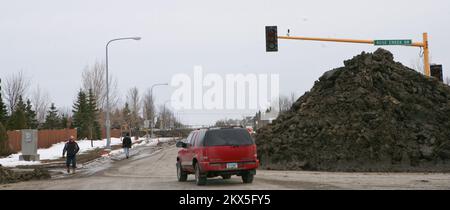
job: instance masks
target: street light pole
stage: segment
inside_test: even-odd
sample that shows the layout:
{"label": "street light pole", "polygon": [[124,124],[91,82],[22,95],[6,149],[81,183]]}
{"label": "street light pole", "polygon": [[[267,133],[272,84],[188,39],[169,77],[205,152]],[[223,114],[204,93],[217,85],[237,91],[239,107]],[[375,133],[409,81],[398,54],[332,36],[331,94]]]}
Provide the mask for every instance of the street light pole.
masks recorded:
{"label": "street light pole", "polygon": [[[153,100],[153,88],[157,86],[164,86],[169,84],[167,83],[160,83],[152,85],[151,90],[151,96]],[[150,136],[152,139],[153,135],[154,119],[150,119],[151,121],[151,136]],[[151,117],[154,118],[154,116]]]}
{"label": "street light pole", "polygon": [[[167,123],[166,120],[166,105],[167,103],[173,101],[171,100],[167,100],[164,102],[163,109],[163,116],[162,121],[163,119],[162,123],[163,122],[162,124],[164,128],[166,128],[165,124]],[[170,124],[170,121],[169,122]],[[170,125],[169,126],[170,128]]]}
{"label": "street light pole", "polygon": [[113,39],[107,42],[106,47],[106,65],[105,63],[106,69],[106,104],[107,108],[106,113],[106,120],[105,124],[106,128],[106,134],[107,140],[106,149],[111,149],[111,135],[110,130],[111,126],[110,119],[110,111],[109,92],[109,78],[108,59],[108,48],[109,44],[115,41],[124,40],[137,40],[135,41],[141,40],[141,37],[123,37],[125,38],[121,38]]}

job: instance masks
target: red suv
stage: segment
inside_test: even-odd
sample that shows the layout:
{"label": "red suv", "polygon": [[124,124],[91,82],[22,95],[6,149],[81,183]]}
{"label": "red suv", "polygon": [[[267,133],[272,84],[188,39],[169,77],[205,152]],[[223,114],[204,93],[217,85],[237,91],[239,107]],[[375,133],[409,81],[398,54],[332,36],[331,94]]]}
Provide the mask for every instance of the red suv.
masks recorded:
{"label": "red suv", "polygon": [[195,174],[196,185],[205,185],[207,178],[220,176],[224,179],[230,179],[232,175],[241,176],[244,183],[252,183],[257,168],[259,164],[259,160],[257,159],[256,146],[247,129],[241,128],[211,128],[209,129],[203,129],[192,131],[189,135],[186,140],[177,142],[177,147],[182,148],[178,151],[177,162],[177,177],[180,182],[186,181],[188,174]]}

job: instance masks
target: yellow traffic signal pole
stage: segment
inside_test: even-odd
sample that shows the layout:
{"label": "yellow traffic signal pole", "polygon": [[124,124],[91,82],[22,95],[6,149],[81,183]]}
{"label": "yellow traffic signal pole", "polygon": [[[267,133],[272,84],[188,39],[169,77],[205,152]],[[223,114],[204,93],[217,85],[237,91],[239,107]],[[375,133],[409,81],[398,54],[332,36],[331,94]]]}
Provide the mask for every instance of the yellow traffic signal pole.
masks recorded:
{"label": "yellow traffic signal pole", "polygon": [[[369,44],[375,44],[375,40],[369,40],[347,39],[325,38],[300,37],[296,36],[278,36],[278,39],[295,40],[317,41],[332,42],[352,43]],[[419,47],[423,48],[424,52],[424,71],[425,75],[429,77],[430,75],[429,51],[428,38],[428,37],[427,33],[423,33],[423,42],[413,42],[412,44],[408,45],[401,45],[404,46]]]}
{"label": "yellow traffic signal pole", "polygon": [[428,35],[427,33],[423,33],[423,43],[418,43],[423,45],[422,46],[424,50],[424,70],[426,75],[429,76],[430,76],[430,70],[429,53]]}

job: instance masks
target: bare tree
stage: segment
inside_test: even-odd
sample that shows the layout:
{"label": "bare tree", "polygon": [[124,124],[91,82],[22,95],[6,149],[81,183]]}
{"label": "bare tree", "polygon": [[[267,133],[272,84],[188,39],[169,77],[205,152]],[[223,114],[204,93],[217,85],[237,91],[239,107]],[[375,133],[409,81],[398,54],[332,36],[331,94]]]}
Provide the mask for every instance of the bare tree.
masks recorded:
{"label": "bare tree", "polygon": [[129,89],[127,96],[127,101],[129,105],[131,113],[131,123],[132,127],[139,127],[140,120],[139,113],[140,115],[141,105],[141,101],[139,93],[139,91],[136,87]]}
{"label": "bare tree", "polygon": [[126,121],[123,116],[122,110],[118,108],[115,108],[112,113],[111,116],[111,128],[120,129],[122,125],[123,125],[127,122]]}
{"label": "bare tree", "polygon": [[167,106],[161,105],[159,107],[160,112],[159,113],[159,120],[158,118],[159,124],[159,128],[162,129],[171,129],[184,127],[176,113]]}
{"label": "bare tree", "polygon": [[282,112],[288,110],[290,108],[289,105],[289,98],[285,96],[282,96],[282,94],[279,98],[279,111]]}
{"label": "bare tree", "polygon": [[6,78],[5,84],[5,88],[3,89],[5,97],[7,101],[9,110],[12,114],[18,101],[20,96],[24,97],[30,85],[30,83],[29,79],[25,77],[22,71],[16,72],[18,73],[13,74]]}
{"label": "bare tree", "polygon": [[59,110],[60,115],[64,115],[70,118],[73,115],[72,108],[70,108],[66,106],[62,107],[61,107],[57,110]]}
{"label": "bare tree", "polygon": [[159,128],[162,129],[169,129],[175,127],[176,124],[180,124],[177,120],[177,119],[174,113],[169,107],[162,105],[160,105],[159,108],[160,112],[159,113]]}
{"label": "bare tree", "polygon": [[292,106],[294,102],[295,104],[296,98],[296,97],[294,93],[293,94],[292,92],[290,97],[284,96],[281,95],[279,98],[279,111],[281,112],[288,111]]}
{"label": "bare tree", "polygon": [[424,71],[424,67],[423,58],[419,58],[415,60],[412,60],[411,63],[411,68],[417,71],[418,72],[422,72]]}
{"label": "bare tree", "polygon": [[291,106],[296,102],[298,98],[294,92],[292,92],[291,95],[291,102],[290,100]]}
{"label": "bare tree", "polygon": [[[423,56],[421,56],[416,59],[411,60],[411,68],[417,71],[417,72],[424,73],[424,60]],[[432,55],[431,57],[430,55],[430,61],[434,60],[433,59]]]}
{"label": "bare tree", "polygon": [[144,96],[143,101],[143,114],[145,119],[153,121],[156,111],[155,112],[154,100],[150,89],[149,88]]}
{"label": "bare tree", "polygon": [[[105,110],[106,106],[106,81],[105,79],[106,75],[106,71],[105,64],[97,62],[92,66],[87,66],[84,70],[82,74],[82,85],[83,89],[87,91],[87,90],[91,89],[96,97],[97,101],[98,108]],[[119,97],[118,84],[117,79],[113,79],[112,75],[110,73],[109,78],[109,93],[110,105],[112,109],[117,107],[119,101]]]}
{"label": "bare tree", "polygon": [[36,113],[36,117],[38,122],[40,123],[44,123],[46,115],[50,102],[50,97],[48,92],[41,89],[41,88],[38,84],[36,88],[33,92],[31,98],[32,103],[34,106]]}

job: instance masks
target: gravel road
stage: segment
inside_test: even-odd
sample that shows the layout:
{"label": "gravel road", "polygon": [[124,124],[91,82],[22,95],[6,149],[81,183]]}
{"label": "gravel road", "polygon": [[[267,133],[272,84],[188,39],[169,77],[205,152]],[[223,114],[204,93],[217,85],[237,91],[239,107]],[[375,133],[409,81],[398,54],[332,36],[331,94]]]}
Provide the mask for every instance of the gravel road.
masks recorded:
{"label": "gravel road", "polygon": [[0,189],[5,190],[11,189],[46,190],[69,190],[74,189],[81,190],[92,189],[123,190],[158,189],[193,190],[197,189],[240,190],[268,190],[291,189],[450,189],[450,174],[434,173],[347,173],[298,171],[278,171],[258,170],[253,184],[243,184],[240,178],[235,176],[228,180],[224,180],[220,178],[208,179],[207,186],[195,186],[193,175],[189,175],[187,182],[177,182],[175,164],[177,149],[173,144],[166,143],[158,147],[141,147],[135,150],[133,155],[130,159],[118,158],[100,160],[83,167],[74,175],[65,174],[56,176],[50,180],[25,182],[5,185],[0,185]]}

